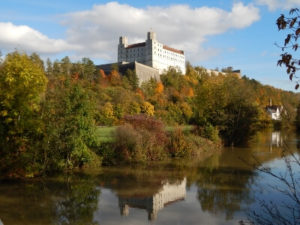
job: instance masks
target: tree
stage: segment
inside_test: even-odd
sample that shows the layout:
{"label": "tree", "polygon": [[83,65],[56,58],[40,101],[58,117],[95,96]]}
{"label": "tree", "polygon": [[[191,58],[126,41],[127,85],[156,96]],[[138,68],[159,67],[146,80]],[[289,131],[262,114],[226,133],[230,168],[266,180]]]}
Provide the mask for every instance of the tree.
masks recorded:
{"label": "tree", "polygon": [[139,79],[136,74],[135,70],[133,70],[127,69],[124,75],[126,77],[127,77],[128,80],[130,85],[131,85],[132,89],[135,90],[138,88],[139,84]]}
{"label": "tree", "polygon": [[[291,9],[288,16],[281,14],[281,16],[277,19],[276,23],[279,30],[287,30],[288,32],[284,41],[284,44],[278,46],[282,49],[283,53],[277,63],[279,66],[283,66],[282,65],[286,67],[286,71],[289,76],[289,80],[290,78],[291,82],[294,78],[299,79],[296,75],[296,71],[300,69],[300,59],[295,58],[291,52],[290,51],[291,49],[295,51],[297,51],[299,46],[298,41],[299,36],[300,38],[300,15],[299,10],[298,8],[294,8],[292,9]],[[299,82],[297,79],[295,89],[299,89]]]}
{"label": "tree", "polygon": [[30,154],[31,154],[30,150],[34,142],[33,140],[40,131],[39,121],[37,117],[40,109],[40,101],[47,84],[47,79],[42,68],[40,63],[37,64],[35,60],[25,54],[14,52],[7,55],[0,69],[0,152],[1,156],[0,163],[0,167],[5,170],[10,170],[14,165],[18,167],[27,163],[27,160],[31,160]]}
{"label": "tree", "polygon": [[53,89],[48,91],[44,105],[43,112],[44,110],[43,117],[45,125],[43,144],[41,151],[41,163],[43,171],[48,171],[70,169],[83,166],[87,163],[97,158],[94,154],[92,150],[98,143],[95,136],[94,105],[88,92],[81,84],[78,80],[72,80],[67,78],[64,82],[59,81],[55,84]]}
{"label": "tree", "polygon": [[37,65],[39,65],[39,66],[43,71],[44,69],[44,63],[43,61],[37,53],[33,53],[30,55],[30,59]]}
{"label": "tree", "polygon": [[50,59],[48,58],[46,62],[46,66],[47,64],[46,69],[46,75],[49,77],[53,75],[53,65]]}

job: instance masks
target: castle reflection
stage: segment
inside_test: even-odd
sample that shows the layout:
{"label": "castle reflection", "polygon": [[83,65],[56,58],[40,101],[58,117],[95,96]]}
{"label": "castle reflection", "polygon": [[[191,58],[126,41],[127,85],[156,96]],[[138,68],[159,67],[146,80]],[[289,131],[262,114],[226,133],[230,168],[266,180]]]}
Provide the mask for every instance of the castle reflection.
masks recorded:
{"label": "castle reflection", "polygon": [[172,184],[167,181],[163,182],[163,186],[161,188],[158,192],[151,196],[127,196],[125,197],[119,196],[119,203],[120,211],[121,215],[125,216],[129,216],[129,208],[136,208],[145,209],[148,213],[148,220],[155,220],[157,217],[158,211],[162,209],[167,205],[179,201],[184,200],[186,195],[186,177],[182,180]]}

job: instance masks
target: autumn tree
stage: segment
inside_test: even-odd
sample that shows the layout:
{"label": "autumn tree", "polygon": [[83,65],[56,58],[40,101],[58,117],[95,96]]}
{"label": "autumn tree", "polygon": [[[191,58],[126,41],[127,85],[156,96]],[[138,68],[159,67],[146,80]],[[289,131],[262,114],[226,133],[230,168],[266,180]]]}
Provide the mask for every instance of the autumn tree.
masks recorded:
{"label": "autumn tree", "polygon": [[47,83],[47,79],[41,66],[41,63],[37,63],[36,57],[33,58],[17,52],[12,53],[7,55],[3,63],[0,68],[0,149],[1,155],[0,164],[2,169],[7,170],[14,166],[26,164],[27,160],[30,160],[31,156],[30,148],[32,147],[34,137],[36,137],[40,131],[40,127],[39,120],[37,119],[40,108],[39,104]]}

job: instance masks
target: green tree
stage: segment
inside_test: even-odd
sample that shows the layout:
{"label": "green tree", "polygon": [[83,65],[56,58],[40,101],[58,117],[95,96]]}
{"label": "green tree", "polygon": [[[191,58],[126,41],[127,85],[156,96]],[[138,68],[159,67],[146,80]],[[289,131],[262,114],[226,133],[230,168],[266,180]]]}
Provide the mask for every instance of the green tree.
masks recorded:
{"label": "green tree", "polygon": [[71,75],[71,72],[72,64],[68,56],[65,56],[61,61],[60,66],[62,74],[67,75]]}
{"label": "green tree", "polygon": [[67,79],[61,84],[57,83],[56,88],[48,91],[46,101],[44,104],[44,116],[45,128],[44,145],[41,154],[41,161],[42,169],[46,171],[69,169],[76,167],[81,167],[93,160],[97,160],[97,158],[91,149],[99,144],[95,136],[95,125],[94,116],[95,110],[93,102],[88,92],[78,81]]}
{"label": "green tree", "polygon": [[13,168],[22,167],[24,168],[32,159],[32,153],[31,148],[34,142],[34,138],[41,132],[38,116],[40,108],[40,101],[46,87],[47,79],[41,66],[41,64],[36,64],[28,55],[15,52],[7,55],[3,63],[0,68],[0,150],[1,154],[0,163],[0,167],[7,171]]}
{"label": "green tree", "polygon": [[93,81],[95,77],[96,68],[92,60],[88,58],[83,58],[81,63],[82,63],[83,68],[82,72],[81,77],[86,79],[90,81]]}
{"label": "green tree", "polygon": [[130,85],[131,85],[132,89],[135,90],[139,87],[139,80],[137,76],[135,71],[133,70],[128,69],[125,73],[124,76],[127,77],[128,80]]}
{"label": "green tree", "polygon": [[47,77],[49,77],[53,75],[53,65],[50,59],[48,58],[46,62],[46,66],[47,64],[46,69],[46,73]]}
{"label": "green tree", "polygon": [[33,53],[30,55],[30,59],[37,65],[39,65],[39,66],[44,72],[45,67],[44,69],[44,63],[43,61],[37,53]]}

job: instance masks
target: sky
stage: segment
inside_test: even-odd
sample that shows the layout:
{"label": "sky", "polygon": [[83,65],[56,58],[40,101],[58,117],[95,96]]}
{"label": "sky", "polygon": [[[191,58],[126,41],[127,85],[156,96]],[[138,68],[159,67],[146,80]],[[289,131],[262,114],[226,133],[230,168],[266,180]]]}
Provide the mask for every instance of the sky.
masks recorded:
{"label": "sky", "polygon": [[0,0],[0,50],[3,55],[15,50],[29,53],[36,52],[44,59],[50,58],[51,60],[60,59],[68,55],[74,63],[84,57],[90,58],[97,64],[116,62],[117,58],[117,48],[119,36],[127,36],[129,44],[146,40],[146,33],[151,30],[156,32],[158,41],[178,49],[184,50],[187,61],[196,66],[202,66],[209,69],[222,68],[230,66],[236,69],[240,69],[242,74],[266,84],[286,90],[294,90],[295,83],[289,81],[284,69],[276,66],[282,50],[274,44],[282,44],[286,34],[276,28],[276,19],[282,14],[287,14],[290,8],[300,7],[300,0],[170,0],[132,1],[124,0],[120,1],[80,0]]}

